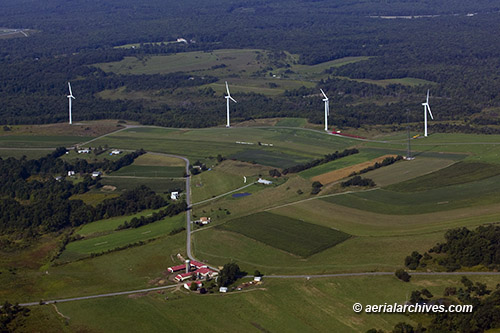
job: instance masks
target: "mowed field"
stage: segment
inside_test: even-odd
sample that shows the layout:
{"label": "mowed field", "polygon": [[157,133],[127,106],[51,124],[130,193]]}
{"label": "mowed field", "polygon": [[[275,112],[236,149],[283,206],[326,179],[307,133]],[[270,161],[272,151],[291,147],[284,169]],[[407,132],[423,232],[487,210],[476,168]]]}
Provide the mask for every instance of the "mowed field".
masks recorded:
{"label": "mowed field", "polygon": [[[219,128],[179,130],[143,127],[145,128],[131,128],[94,141],[93,145],[105,145],[133,150],[142,148],[151,151],[186,156],[193,162],[197,160],[204,160],[208,163],[211,156],[213,164],[216,156],[220,154],[225,157],[232,157],[241,155],[246,161],[267,165],[275,166],[281,162],[289,164],[307,161],[338,150],[342,150],[353,144],[354,140],[331,136],[327,136],[320,132],[304,129],[300,130],[276,127],[262,128]],[[259,146],[258,142],[273,144],[273,146]],[[253,143],[253,145],[238,144],[237,141]]]}
{"label": "mowed field", "polygon": [[368,167],[372,166],[376,163],[382,162],[385,158],[392,157],[397,157],[394,155],[385,155],[374,159],[347,167],[340,169],[328,172],[311,178],[312,181],[318,181],[322,184],[327,184],[343,179],[347,177],[353,173],[358,172]]}
{"label": "mowed field", "polygon": [[327,228],[286,217],[265,212],[261,212],[236,219],[228,222],[219,226],[221,229],[238,233],[266,244],[296,255],[303,257],[308,257],[344,241],[349,238],[349,235],[337,230]]}
{"label": "mowed field", "polygon": [[[460,287],[460,277],[413,277],[410,283],[404,283],[391,276],[382,277],[361,277],[318,279],[291,279],[284,280],[264,279],[264,283],[257,288],[220,296],[216,294],[195,295],[185,290],[166,290],[163,294],[152,293],[129,297],[125,296],[56,304],[59,311],[70,318],[68,326],[64,326],[63,321],[54,329],[118,332],[133,331],[164,332],[166,327],[173,331],[230,331],[249,332],[259,330],[269,332],[297,331],[304,332],[364,332],[372,328],[391,330],[397,322],[407,322],[416,325],[408,316],[400,314],[357,314],[352,311],[352,306],[356,301],[365,304],[403,303],[412,291],[426,288],[435,295],[442,295],[446,286]],[[484,283],[490,288],[494,288],[496,282],[493,277],[473,277],[471,281]],[[49,307],[38,307],[33,309],[35,317],[41,311],[49,312],[56,316],[54,309]],[[221,313],[235,314],[232,320],[228,320]],[[192,320],[192,308],[196,308],[197,320]],[[113,309],[113,316],[109,316],[109,309]]]}
{"label": "mowed field", "polygon": [[117,171],[111,173],[111,175],[116,176],[123,176],[146,177],[151,177],[176,178],[182,177],[185,171],[185,167],[179,166],[160,166],[138,165],[133,164],[122,168]]}
{"label": "mowed field", "polygon": [[[171,217],[137,228],[126,229],[109,233],[102,236],[93,237],[86,239],[71,242],[67,245],[65,250],[61,255],[58,260],[62,262],[72,261],[87,257],[92,254],[97,254],[117,248],[144,241],[166,235],[173,230],[184,226],[185,222],[185,214],[180,214],[176,216]],[[108,222],[106,229],[111,225]]]}

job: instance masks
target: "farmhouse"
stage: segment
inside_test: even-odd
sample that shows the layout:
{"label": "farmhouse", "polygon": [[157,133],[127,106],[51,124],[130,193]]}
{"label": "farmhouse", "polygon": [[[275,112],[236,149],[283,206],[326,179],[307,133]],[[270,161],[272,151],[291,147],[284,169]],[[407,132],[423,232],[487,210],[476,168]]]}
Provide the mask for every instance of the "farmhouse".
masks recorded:
{"label": "farmhouse", "polygon": [[219,290],[219,292],[224,293],[225,293],[229,290],[228,289],[227,287],[220,287]]}
{"label": "farmhouse", "polygon": [[259,178],[257,182],[261,184],[268,185],[272,184],[272,181],[267,180],[260,178]]}
{"label": "farmhouse", "polygon": [[82,154],[83,153],[89,154],[90,153],[90,149],[80,149],[79,151],[78,149],[78,154]]}
{"label": "farmhouse", "polygon": [[111,155],[118,155],[122,153],[122,151],[115,149],[116,150],[112,150],[110,154]]}
{"label": "farmhouse", "polygon": [[201,217],[200,219],[195,221],[196,224],[206,225],[210,223],[211,222],[211,218],[209,217]]}
{"label": "farmhouse", "polygon": [[184,288],[188,289],[189,291],[191,286],[191,285],[196,282],[198,289],[202,287],[202,282],[200,281],[194,281],[192,282],[184,283]]}
{"label": "farmhouse", "polygon": [[171,199],[174,200],[178,200],[180,195],[179,196],[179,192],[171,192]]}
{"label": "farmhouse", "polygon": [[195,271],[195,272],[198,279],[210,279],[218,275],[218,273],[208,268],[201,268]]}
{"label": "farmhouse", "polygon": [[75,171],[68,171],[67,175],[70,177],[74,176],[75,175]]}
{"label": "farmhouse", "polygon": [[102,172],[98,171],[94,171],[92,174],[92,177],[98,177],[102,175]]}

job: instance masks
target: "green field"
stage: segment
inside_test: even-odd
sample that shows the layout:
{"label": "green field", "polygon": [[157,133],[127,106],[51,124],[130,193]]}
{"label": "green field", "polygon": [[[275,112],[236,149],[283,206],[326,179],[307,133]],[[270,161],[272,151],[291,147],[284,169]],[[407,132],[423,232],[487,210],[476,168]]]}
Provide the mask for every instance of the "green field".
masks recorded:
{"label": "green field", "polygon": [[347,156],[324,164],[319,165],[313,168],[303,171],[299,173],[302,177],[309,179],[314,177],[331,171],[340,169],[354,165],[374,159],[385,154],[380,151],[371,150],[373,151],[362,151],[359,153]]}
{"label": "green field", "polygon": [[2,158],[6,158],[11,157],[19,159],[25,156],[30,159],[37,159],[41,157],[47,156],[49,154],[54,150],[52,149],[21,149],[23,150],[18,149],[12,150],[14,149],[0,149],[0,157]]}
{"label": "green field", "polygon": [[232,220],[218,227],[224,230],[236,232],[269,245],[302,257],[308,257],[314,254],[336,245],[348,239],[349,235],[337,230],[331,229],[270,213],[263,212]]}
{"label": "green field", "polygon": [[[258,149],[258,142],[273,144],[273,147],[260,147],[263,162],[276,165],[278,161],[284,160],[289,163],[293,161],[305,161],[326,154],[341,150],[353,144],[353,140],[331,136],[326,136],[320,132],[304,129],[299,130],[275,127],[267,128],[219,128],[180,130],[153,128],[134,128],[122,131],[94,141],[94,145],[105,145],[133,150],[143,148],[150,151],[187,156],[191,161],[204,160],[221,154],[225,157],[232,156],[239,153],[244,154],[255,154],[250,149]],[[236,144],[237,141],[254,143],[254,145]],[[275,155],[282,158],[275,160],[271,157]]]}
{"label": "green field", "polygon": [[[411,291],[426,288],[435,295],[442,295],[446,286],[460,286],[460,277],[413,277],[410,283],[404,283],[391,276],[383,277],[365,277],[318,279],[309,280],[301,279],[281,280],[265,279],[262,286],[251,291],[237,292],[221,296],[216,294],[202,295],[194,295],[185,291],[167,291],[163,294],[152,293],[131,298],[126,296],[57,304],[58,309],[70,318],[68,329],[78,329],[89,331],[122,332],[131,330],[149,332],[179,331],[190,331],[251,332],[260,330],[266,332],[364,332],[371,328],[391,330],[397,322],[406,322],[417,326],[408,316],[400,314],[357,314],[352,311],[352,303],[359,302],[365,304],[404,303]],[[485,283],[492,289],[496,283],[493,277],[475,277],[471,280]],[[235,317],[229,320],[220,313],[233,313]],[[192,310],[196,308],[196,320],[192,320]],[[113,309],[113,316],[109,316],[109,309]]]}
{"label": "green field", "polygon": [[206,171],[192,177],[191,183],[192,199],[193,203],[208,199],[213,197],[236,189],[245,185],[243,181],[243,177],[232,174],[230,174],[214,169],[216,170]]}
{"label": "green field", "polygon": [[99,234],[114,231],[117,227],[125,222],[130,220],[135,217],[148,216],[157,211],[162,209],[158,209],[156,210],[144,210],[138,213],[130,215],[124,216],[120,216],[101,220],[89,223],[84,225],[74,232],[84,237],[92,236],[95,234]]}
{"label": "green field", "polygon": [[307,124],[307,120],[303,118],[284,118],[286,119],[279,120],[276,125],[276,126],[289,127],[303,127]]}
{"label": "green field", "polygon": [[174,217],[166,218],[157,222],[137,228],[127,229],[113,232],[105,235],[77,241],[71,242],[67,245],[65,250],[58,259],[63,262],[72,261],[86,257],[93,253],[100,253],[120,247],[139,242],[167,235],[171,231],[185,225],[185,214],[181,214]]}
{"label": "green field", "polygon": [[74,144],[83,142],[91,140],[94,137],[76,136],[61,136],[39,135],[10,135],[6,136],[0,136],[0,147],[17,148],[54,148],[64,146],[69,146]]}
{"label": "green field", "polygon": [[113,177],[105,177],[100,181],[104,185],[116,186],[116,191],[121,192],[126,190],[130,190],[142,185],[146,185],[154,191],[158,193],[167,193],[180,188],[183,192],[185,189],[185,180],[181,179],[148,178],[134,178],[133,176]]}
{"label": "green field", "polygon": [[305,163],[309,161],[309,159],[296,155],[292,155],[274,150],[248,149],[250,150],[241,151],[235,154],[229,156],[229,158],[236,159],[241,161],[266,165],[278,168],[285,168],[293,166],[297,164]]}
{"label": "green field", "polygon": [[497,165],[475,162],[458,162],[448,167],[438,170],[438,171],[387,187],[388,190],[402,192],[414,192],[430,190],[442,187],[466,183],[485,179],[496,176],[500,174],[500,169]]}
{"label": "green field", "polygon": [[260,50],[250,50],[223,49],[210,52],[197,51],[195,52],[187,52],[170,55],[150,56],[142,60],[135,57],[126,57],[122,60],[118,62],[114,62],[98,64],[96,66],[107,72],[113,72],[119,74],[133,74],[137,75],[144,74],[163,74],[182,71],[187,72],[203,70],[208,70],[213,66],[224,64],[235,71],[244,70],[249,70],[248,63],[254,63],[253,68],[258,69],[256,58],[258,53],[264,52]]}
{"label": "green field", "polygon": [[488,179],[462,184],[438,188],[426,191],[413,193],[401,192],[396,192],[382,189],[366,192],[354,193],[341,196],[331,197],[323,199],[323,200],[353,208],[384,214],[399,214],[403,215],[420,214],[434,212],[477,206],[493,204],[500,202],[500,189],[498,185],[500,182],[500,176],[496,176]]}
{"label": "green field", "polygon": [[133,165],[126,166],[112,173],[113,176],[126,176],[149,177],[161,177],[168,178],[183,177],[186,168],[179,166],[158,166],[138,165]]}

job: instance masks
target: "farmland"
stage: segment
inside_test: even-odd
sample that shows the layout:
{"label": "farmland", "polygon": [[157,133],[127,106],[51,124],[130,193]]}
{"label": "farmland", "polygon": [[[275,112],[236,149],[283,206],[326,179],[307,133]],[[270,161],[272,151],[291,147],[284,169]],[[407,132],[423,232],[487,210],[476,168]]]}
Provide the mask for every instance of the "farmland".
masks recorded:
{"label": "farmland", "polygon": [[[313,177],[374,160],[388,154],[404,154],[405,146],[397,135],[386,138],[387,143],[358,141],[329,135],[305,128],[286,128],[290,126],[306,126],[301,119],[284,119],[271,122],[276,126],[193,129],[170,129],[147,127],[132,127],[96,140],[91,144],[123,149],[136,149],[187,156],[192,163],[198,159],[212,169],[191,177],[192,202],[196,203],[244,186],[243,176],[247,177],[247,184],[262,176],[270,180],[269,170],[309,161],[346,148],[357,147],[361,152],[299,173],[274,178],[272,185],[252,185],[241,191],[252,194],[241,198],[226,196],[193,206],[193,218],[210,215],[213,224],[195,230],[192,234],[193,256],[215,267],[232,261],[251,274],[256,268],[267,275],[308,274],[378,271],[393,271],[402,266],[406,256],[413,251],[424,252],[442,240],[447,229],[464,226],[471,227],[500,221],[499,176],[495,156],[496,145],[488,135],[473,139],[486,144],[473,151],[472,137],[459,135],[430,136],[428,141],[417,140],[412,144],[416,160],[404,161],[366,173],[379,187],[372,190],[354,188],[349,191],[332,188],[316,197],[310,193]],[[179,263],[174,254],[185,254],[185,232],[170,236],[169,231],[185,226],[186,217],[182,214],[135,229],[115,231],[117,226],[134,217],[147,216],[153,212],[148,210],[134,215],[103,220],[83,226],[74,232],[86,238],[68,243],[54,266],[47,262],[34,270],[21,267],[17,275],[1,274],[0,280],[5,287],[0,290],[1,296],[21,301],[44,298],[67,297],[141,288],[166,284],[165,267]],[[184,162],[180,159],[148,153],[139,157],[131,165],[105,176],[101,181],[105,187],[72,197],[93,204],[143,184],[164,195],[177,188],[185,191],[185,178],[173,179],[184,172]],[[288,282],[266,279],[264,290],[228,295],[243,303],[246,311],[260,312],[252,304],[269,304],[269,298],[288,295],[290,303],[305,301],[300,294],[324,294],[325,300],[335,300],[339,305],[329,310],[339,312],[353,300],[343,296],[339,288],[352,289],[354,296],[366,301],[365,293],[384,281],[392,291],[386,293],[405,297],[407,285],[402,290],[393,277],[360,278],[367,289],[362,292],[356,278],[315,280],[308,287],[301,281]],[[219,309],[227,305],[211,295],[200,297],[201,302],[183,291],[165,293],[58,304],[58,309],[71,318],[69,326],[95,328],[84,318],[103,306],[119,305],[118,312],[128,313],[139,307],[161,309],[175,305],[181,308],[202,303]],[[330,324],[342,330],[376,327],[389,329],[397,320],[393,318],[364,317],[357,325],[335,320]],[[157,315],[163,325],[176,325],[184,314]],[[442,286],[452,278],[418,278],[414,282]],[[323,327],[308,324],[312,317],[304,312],[296,322],[306,330]],[[90,253],[101,253],[140,242],[145,244],[92,257]],[[271,303],[273,309],[293,313],[278,304]],[[144,323],[144,329],[155,331],[157,324]],[[247,327],[248,321],[239,321],[231,327]],[[207,321],[202,324],[210,330],[215,321]],[[273,324],[264,321],[258,324],[271,329]],[[44,309],[44,317],[49,318],[51,312]],[[310,307],[323,306],[319,300]],[[107,326],[98,319],[98,328]],[[251,145],[239,144],[235,141],[255,143]],[[259,142],[274,145],[263,147]],[[217,160],[219,154],[227,159]]]}
{"label": "farmland", "polygon": [[[235,331],[251,331],[257,328],[272,331],[296,331],[311,332],[315,331],[362,332],[374,327],[378,328],[391,329],[397,323],[403,321],[413,323],[407,316],[396,314],[370,315],[353,313],[351,309],[353,303],[360,301],[364,304],[402,303],[413,290],[427,288],[435,295],[441,295],[446,286],[459,286],[460,277],[414,277],[410,283],[402,283],[391,276],[386,277],[367,277],[315,279],[308,281],[297,279],[283,281],[267,279],[264,287],[248,292],[234,293],[225,297],[214,295],[189,295],[185,290],[167,291],[161,294],[152,293],[133,298],[124,296],[94,300],[88,300],[76,303],[69,302],[57,304],[58,309],[70,318],[69,329],[76,327],[89,330],[125,331],[132,326],[142,331],[161,332],[167,327],[176,330]],[[486,283],[490,288],[496,283],[493,277],[479,277],[472,280]],[[227,313],[236,313],[235,317],[229,321],[218,315],[221,311]],[[198,316],[196,321],[191,320],[190,311],[193,307],[197,307]],[[106,314],[106,309],[114,309],[114,316],[110,317]]]}
{"label": "farmland", "polygon": [[281,216],[263,212],[254,214],[231,221],[220,226],[224,230],[236,232],[269,245],[302,257],[307,257],[340,243],[350,237],[348,235],[339,231]]}
{"label": "farmland", "polygon": [[184,173],[185,168],[181,166],[159,166],[137,165],[133,165],[128,166],[124,167],[117,171],[112,173],[113,176],[121,176],[154,177],[173,178],[178,177],[182,177]]}
{"label": "farmland", "polygon": [[[101,236],[94,237],[69,243],[59,259],[61,262],[72,261],[86,257],[93,253],[97,254],[136,243],[145,241],[166,235],[173,230],[182,227],[185,221],[184,213],[173,217],[164,219],[160,221],[144,226],[137,228],[128,229],[117,231]],[[108,223],[106,227],[111,226]]]}

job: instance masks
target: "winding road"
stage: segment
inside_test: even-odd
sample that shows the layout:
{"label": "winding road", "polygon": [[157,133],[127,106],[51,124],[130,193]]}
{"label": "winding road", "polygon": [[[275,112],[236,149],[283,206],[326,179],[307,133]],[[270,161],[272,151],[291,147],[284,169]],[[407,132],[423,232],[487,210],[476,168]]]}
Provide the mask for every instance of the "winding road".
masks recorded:
{"label": "winding road", "polygon": [[[188,258],[192,260],[196,260],[192,254],[191,241],[192,227],[191,212],[191,208],[196,205],[202,204],[219,198],[234,192],[241,190],[254,184],[252,183],[215,197],[193,204],[191,202],[191,178],[189,172],[190,161],[183,156],[154,152],[147,152],[151,154],[178,158],[183,160],[186,164],[185,168],[187,176],[186,178],[186,202],[188,206],[186,213],[186,253]],[[51,300],[44,300],[42,304],[58,303],[108,297],[126,295],[156,291],[178,287],[177,283],[176,285],[172,285],[133,290],[124,291],[77,297]],[[394,272],[357,272],[355,273],[343,273],[303,275],[266,275],[265,278],[278,279],[301,279],[324,278],[352,277],[367,276],[387,276],[394,275]],[[500,272],[411,272],[410,275],[423,276],[445,276],[480,275],[487,276],[496,275],[500,276]],[[384,143],[397,143],[393,141],[381,141],[346,137],[313,129],[304,129],[329,135],[333,135],[352,140],[366,141]],[[81,144],[79,145],[86,145],[101,138],[120,132],[129,128],[140,127],[148,127],[144,126],[127,125],[127,126],[116,131],[108,133]],[[40,305],[40,302],[20,303],[21,306],[33,306]],[[268,210],[295,204],[298,202],[294,202],[270,208]],[[311,198],[300,201],[300,202],[317,199],[318,198]],[[0,148],[1,149],[18,149],[16,148]],[[42,150],[46,148],[34,148]],[[217,270],[217,268],[211,267],[210,268]],[[334,194],[326,196],[340,195]]]}

